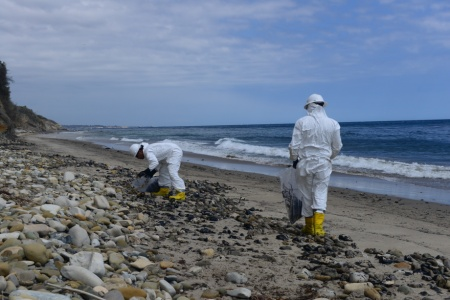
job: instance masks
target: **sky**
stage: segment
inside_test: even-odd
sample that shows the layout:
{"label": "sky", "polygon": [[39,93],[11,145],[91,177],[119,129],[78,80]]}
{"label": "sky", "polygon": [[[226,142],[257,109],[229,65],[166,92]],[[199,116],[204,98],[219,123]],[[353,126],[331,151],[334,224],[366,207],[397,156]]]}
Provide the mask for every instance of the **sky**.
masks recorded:
{"label": "sky", "polygon": [[318,93],[328,102],[327,114],[339,122],[450,119],[450,1],[442,0],[330,0],[326,1],[312,0],[163,0],[0,0],[0,61],[4,61],[13,80],[10,85],[12,101],[62,125],[173,126],[266,124],[293,123],[305,114],[303,106],[309,94]]}

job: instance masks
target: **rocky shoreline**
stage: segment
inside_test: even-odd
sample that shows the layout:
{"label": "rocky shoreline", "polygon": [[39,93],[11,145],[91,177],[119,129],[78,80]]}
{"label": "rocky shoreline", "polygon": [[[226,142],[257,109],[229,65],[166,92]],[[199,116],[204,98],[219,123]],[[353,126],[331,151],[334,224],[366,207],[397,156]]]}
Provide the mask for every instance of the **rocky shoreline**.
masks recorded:
{"label": "rocky shoreline", "polygon": [[0,246],[0,290],[4,299],[126,299],[408,299],[450,299],[450,262],[447,257],[425,253],[404,253],[396,248],[385,251],[375,248],[360,249],[351,235],[330,233],[324,239],[301,235],[301,224],[290,225],[285,217],[271,216],[249,202],[234,186],[212,180],[186,179],[188,198],[183,202],[175,202],[136,191],[130,183],[136,172],[132,167],[108,165],[102,162],[54,153],[40,152],[30,143],[20,141],[4,143],[0,146],[1,157],[0,196],[1,217]]}

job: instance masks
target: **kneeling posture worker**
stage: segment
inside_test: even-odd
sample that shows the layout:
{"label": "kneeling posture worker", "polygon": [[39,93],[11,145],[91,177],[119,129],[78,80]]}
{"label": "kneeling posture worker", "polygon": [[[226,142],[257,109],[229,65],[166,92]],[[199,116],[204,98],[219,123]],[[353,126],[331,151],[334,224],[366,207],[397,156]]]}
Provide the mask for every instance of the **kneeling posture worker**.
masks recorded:
{"label": "kneeling posture worker", "polygon": [[305,225],[302,231],[306,234],[318,236],[324,236],[325,232],[323,228],[324,217],[327,206],[327,198],[328,186],[332,169],[332,164],[331,160],[338,155],[342,147],[340,132],[340,126],[338,122],[328,117],[324,108],[327,104],[323,99],[321,95],[313,94],[308,97],[304,108],[307,112],[307,116],[300,118],[295,124],[291,142],[289,146],[290,153],[290,157],[293,162],[293,167],[296,168],[296,179],[302,198],[302,214],[305,218]]}
{"label": "kneeling posture worker", "polygon": [[171,186],[175,189],[175,194],[168,198],[180,201],[185,200],[185,184],[182,178],[178,174],[183,153],[180,147],[173,143],[159,142],[150,144],[146,143],[134,144],[130,146],[130,151],[135,158],[142,159],[147,159],[149,163],[148,168],[138,174],[138,177],[146,176],[150,178],[154,176],[155,173],[159,171],[159,177],[158,182],[161,188],[158,192],[151,194],[155,196],[169,196]]}

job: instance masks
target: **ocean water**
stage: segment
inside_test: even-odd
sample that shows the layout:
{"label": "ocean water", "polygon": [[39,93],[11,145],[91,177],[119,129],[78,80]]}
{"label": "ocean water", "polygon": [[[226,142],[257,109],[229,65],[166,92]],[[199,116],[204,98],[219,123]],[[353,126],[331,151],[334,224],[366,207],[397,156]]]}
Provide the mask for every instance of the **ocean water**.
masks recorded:
{"label": "ocean water", "polygon": [[[370,192],[399,196],[412,199],[450,204],[450,120],[421,120],[417,121],[354,122],[340,122],[343,148],[339,156],[333,160],[333,173],[330,185]],[[226,169],[239,169],[276,176],[284,168],[290,165],[288,149],[294,123],[290,124],[279,124],[173,127],[116,127],[94,126],[63,126],[68,130],[57,134],[58,138],[73,139],[95,143],[114,149],[127,151],[131,143],[169,141],[178,144],[185,153],[186,161],[207,164]],[[189,157],[188,153],[231,159],[227,162]]]}

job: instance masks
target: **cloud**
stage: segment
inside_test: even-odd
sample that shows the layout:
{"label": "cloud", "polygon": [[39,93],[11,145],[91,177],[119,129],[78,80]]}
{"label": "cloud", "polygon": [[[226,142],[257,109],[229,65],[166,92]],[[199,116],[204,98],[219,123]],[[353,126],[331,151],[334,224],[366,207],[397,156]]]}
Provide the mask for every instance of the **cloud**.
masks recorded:
{"label": "cloud", "polygon": [[[17,48],[11,48],[8,62],[26,70],[29,76],[51,77],[57,72],[59,80],[76,80],[83,78],[94,81],[105,80],[136,85],[143,81],[150,85],[207,84],[215,83],[232,84],[278,81],[277,78],[287,78],[297,81],[302,80],[290,66],[292,62],[303,65],[306,70],[310,46],[293,43],[288,46],[284,42],[294,33],[287,33],[276,26],[298,26],[298,19],[311,18],[317,9],[308,7],[302,8],[292,1],[257,1],[253,2],[231,1],[211,1],[200,3],[196,1],[170,2],[114,1],[64,1],[37,3],[8,1],[8,9],[12,14],[2,13],[7,24],[14,24],[17,19],[24,20],[19,26],[6,28],[11,42]],[[266,34],[273,34],[274,40],[267,39]],[[30,73],[30,66],[35,66],[34,73]],[[268,76],[278,72],[278,76]]]}
{"label": "cloud", "polygon": [[[387,81],[412,75],[430,78],[429,74],[443,74],[449,69],[448,50],[450,43],[448,38],[450,6],[442,1],[350,1],[238,0],[178,1],[102,0],[94,1],[74,0],[48,1],[19,0],[3,0],[0,12],[0,60],[5,61],[14,80],[13,93],[28,105],[50,112],[47,103],[60,103],[86,97],[86,102],[101,107],[105,98],[116,103],[117,111],[128,109],[126,99],[146,99],[146,95],[180,105],[184,93],[192,93],[198,100],[221,104],[231,97],[249,102],[276,99],[276,94],[285,89],[297,93],[304,89],[306,93],[316,87],[339,84],[352,88],[353,82],[363,79],[383,78]],[[209,98],[202,90],[215,90]],[[65,111],[63,106],[58,109],[58,115]],[[179,92],[171,94],[171,88]]]}

